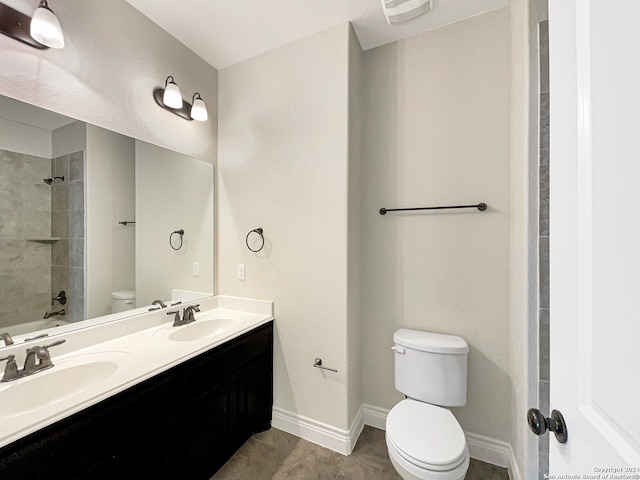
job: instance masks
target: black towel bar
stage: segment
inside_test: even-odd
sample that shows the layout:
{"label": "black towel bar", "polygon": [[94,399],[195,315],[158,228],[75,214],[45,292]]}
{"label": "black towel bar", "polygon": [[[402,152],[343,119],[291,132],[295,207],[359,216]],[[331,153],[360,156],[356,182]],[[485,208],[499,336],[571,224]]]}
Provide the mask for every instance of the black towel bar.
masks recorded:
{"label": "black towel bar", "polygon": [[390,209],[382,208],[379,211],[380,215],[385,215],[387,212],[402,211],[432,210],[451,209],[476,208],[480,211],[485,211],[488,207],[486,203],[478,203],[480,204],[469,205],[447,206],[425,207],[401,208]]}

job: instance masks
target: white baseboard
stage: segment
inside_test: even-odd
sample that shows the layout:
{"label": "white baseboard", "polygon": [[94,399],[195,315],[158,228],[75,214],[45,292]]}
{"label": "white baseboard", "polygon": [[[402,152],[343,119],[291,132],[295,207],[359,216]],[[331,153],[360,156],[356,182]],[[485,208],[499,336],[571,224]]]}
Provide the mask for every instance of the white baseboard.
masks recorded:
{"label": "white baseboard", "polygon": [[508,443],[500,441],[481,435],[469,432],[465,432],[467,443],[471,457],[481,461],[505,468],[510,468],[511,454],[511,448]]}
{"label": "white baseboard", "polygon": [[390,409],[387,409],[375,406],[364,404],[363,407],[364,420],[364,424],[378,429],[385,430],[386,428],[386,418]]}
{"label": "white baseboard", "polygon": [[[272,426],[276,428],[345,455],[350,455],[365,425],[384,430],[389,409],[364,404],[362,405],[348,430],[339,429],[330,425],[288,411],[277,407],[273,407],[272,418]],[[465,432],[469,453],[472,458],[508,469],[510,480],[522,480],[513,450],[510,444],[481,435],[469,432]]]}
{"label": "white baseboard", "polygon": [[364,426],[363,408],[361,407],[348,430],[339,429],[330,425],[288,411],[277,407],[273,407],[272,414],[272,425],[273,427],[335,451],[344,455],[349,455],[355,446]]}
{"label": "white baseboard", "polygon": [[[472,458],[508,469],[510,480],[520,480],[521,478],[513,450],[510,444],[484,436],[469,432],[465,432],[470,455]],[[379,407],[363,404],[364,424],[370,426],[380,429],[385,430],[386,424],[386,419],[389,409]]]}
{"label": "white baseboard", "polygon": [[522,480],[522,475],[521,475],[519,466],[515,457],[515,454],[510,444],[509,447],[509,463],[508,472],[510,480]]}

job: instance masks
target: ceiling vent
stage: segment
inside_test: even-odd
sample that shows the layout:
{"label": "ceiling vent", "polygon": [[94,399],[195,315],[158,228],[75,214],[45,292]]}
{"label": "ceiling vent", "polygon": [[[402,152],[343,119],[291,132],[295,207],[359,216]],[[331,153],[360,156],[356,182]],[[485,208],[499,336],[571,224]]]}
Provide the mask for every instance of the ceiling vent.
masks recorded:
{"label": "ceiling vent", "polygon": [[402,23],[413,19],[431,10],[432,8],[432,0],[382,0],[383,10],[388,23],[391,25]]}

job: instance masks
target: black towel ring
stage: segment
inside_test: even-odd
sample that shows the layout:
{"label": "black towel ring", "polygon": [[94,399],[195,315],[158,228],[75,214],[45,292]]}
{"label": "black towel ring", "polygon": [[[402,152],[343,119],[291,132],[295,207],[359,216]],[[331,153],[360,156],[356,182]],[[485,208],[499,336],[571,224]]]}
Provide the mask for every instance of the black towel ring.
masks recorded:
{"label": "black towel ring", "polygon": [[[252,230],[247,234],[245,242],[248,249],[253,252],[256,253],[262,250],[265,242],[263,234],[263,229],[261,228],[257,228]],[[252,233],[256,233],[261,236],[260,237],[261,239],[261,243],[260,247],[256,249],[252,249],[249,244],[249,237]]]}
{"label": "black towel ring", "polygon": [[[181,249],[183,245],[183,241],[184,229],[180,229],[180,230],[173,231],[170,235],[169,239],[169,243],[172,249],[177,251]],[[172,239],[175,234],[179,235],[180,242],[179,246],[175,247],[174,247]]]}

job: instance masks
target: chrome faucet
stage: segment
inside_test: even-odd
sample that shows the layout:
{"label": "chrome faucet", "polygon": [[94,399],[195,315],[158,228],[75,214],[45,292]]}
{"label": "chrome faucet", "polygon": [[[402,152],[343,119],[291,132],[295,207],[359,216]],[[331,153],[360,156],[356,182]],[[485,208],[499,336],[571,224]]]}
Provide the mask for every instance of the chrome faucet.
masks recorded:
{"label": "chrome faucet", "polygon": [[48,349],[55,346],[65,343],[64,338],[51,344],[43,346],[37,346],[27,349],[26,359],[22,370],[19,369],[15,360],[15,355],[11,354],[4,358],[0,359],[0,361],[7,361],[3,377],[0,382],[7,382],[31,375],[50,368],[54,366],[51,359]]}
{"label": "chrome faucet", "polygon": [[190,306],[183,309],[183,315],[181,319],[179,310],[167,312],[167,315],[175,315],[174,320],[173,326],[176,327],[185,325],[194,322],[195,320],[194,312],[200,312],[199,305],[193,305],[195,306]]}
{"label": "chrome faucet", "polygon": [[66,313],[65,309],[60,309],[62,310],[50,312],[46,312],[43,318],[44,319],[49,319],[50,317],[59,315],[64,316],[66,315]]}
{"label": "chrome faucet", "polygon": [[[166,308],[167,305],[161,300],[154,300],[151,305],[152,305],[148,310],[149,312],[154,311],[160,310],[164,308]],[[158,306],[153,306],[156,305]]]}
{"label": "chrome faucet", "polygon": [[1,337],[3,341],[4,340],[6,346],[12,345],[14,342],[10,334],[5,332],[6,333],[0,333],[0,339]]}
{"label": "chrome faucet", "polygon": [[189,306],[184,309],[183,316],[183,320],[185,324],[195,322],[195,317],[194,313],[196,312],[200,312],[199,305],[200,304],[197,305]]}

